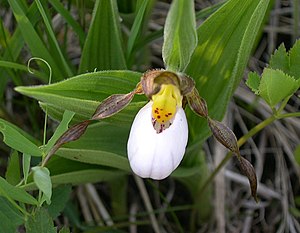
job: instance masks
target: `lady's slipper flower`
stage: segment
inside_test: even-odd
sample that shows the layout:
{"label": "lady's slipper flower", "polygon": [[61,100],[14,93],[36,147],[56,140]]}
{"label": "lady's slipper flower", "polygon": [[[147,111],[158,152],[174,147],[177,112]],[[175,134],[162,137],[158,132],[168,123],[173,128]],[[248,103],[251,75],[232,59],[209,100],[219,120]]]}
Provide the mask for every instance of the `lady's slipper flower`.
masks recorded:
{"label": "lady's slipper flower", "polygon": [[45,165],[52,155],[64,144],[78,139],[83,135],[86,130],[88,125],[95,120],[100,120],[110,117],[124,109],[132,100],[135,94],[145,94],[150,101],[137,114],[132,125],[127,147],[130,165],[133,171],[138,175],[145,178],[164,179],[174,171],[182,160],[188,140],[188,127],[186,117],[182,105],[188,104],[194,113],[201,117],[205,118],[212,133],[216,139],[237,156],[241,170],[249,179],[252,195],[256,199],[257,180],[254,168],[251,163],[241,156],[235,135],[226,125],[211,118],[208,114],[206,102],[199,94],[192,79],[184,74],[171,72],[162,70],[150,70],[144,74],[134,90],[126,94],[114,94],[102,101],[91,118],[75,125],[70,128],[58,139],[45,159],[42,165]]}
{"label": "lady's slipper flower", "polygon": [[152,96],[152,100],[141,109],[136,116],[132,125],[127,147],[128,152],[128,156],[132,170],[139,176],[144,178],[163,179],[170,175],[177,167],[183,158],[188,139],[188,127],[186,117],[183,109],[182,108],[182,96],[178,87],[172,84],[162,84],[160,91]]}

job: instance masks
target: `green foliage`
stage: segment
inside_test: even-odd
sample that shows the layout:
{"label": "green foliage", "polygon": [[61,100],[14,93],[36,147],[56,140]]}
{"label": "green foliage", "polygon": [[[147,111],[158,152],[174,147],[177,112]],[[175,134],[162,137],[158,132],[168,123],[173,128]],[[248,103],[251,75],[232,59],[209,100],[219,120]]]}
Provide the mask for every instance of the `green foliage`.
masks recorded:
{"label": "green foliage", "polygon": [[38,203],[36,199],[21,188],[13,186],[14,185],[9,184],[6,180],[1,177],[0,178],[0,196],[3,196],[9,199],[9,200],[13,200],[33,205],[37,205]]}
{"label": "green foliage", "polygon": [[[131,173],[126,153],[126,145],[131,124],[136,113],[147,101],[144,96],[136,96],[129,106],[113,117],[97,122],[92,122],[85,133],[78,141],[72,142],[59,149],[46,164],[43,164],[47,155],[69,126],[91,118],[100,102],[111,95],[128,93],[135,89],[144,71],[151,62],[145,51],[149,52],[149,45],[156,39],[162,37],[162,30],[152,32],[148,30],[150,12],[155,4],[155,0],[139,1],[119,1],[120,14],[116,0],[107,0],[87,1],[86,5],[92,13],[92,19],[88,29],[73,17],[60,1],[54,0],[49,1],[49,8],[46,1],[36,0],[32,4],[21,1],[7,0],[16,20],[16,29],[12,36],[5,29],[0,31],[7,39],[7,49],[0,58],[0,72],[4,74],[0,81],[0,93],[10,77],[16,86],[15,91],[38,100],[39,105],[53,119],[60,122],[46,144],[39,148],[40,139],[35,139],[21,129],[0,118],[0,131],[3,135],[3,142],[13,150],[6,174],[6,180],[0,176],[0,228],[8,232],[15,232],[19,225],[24,224],[27,232],[56,232],[53,221],[66,206],[74,185],[97,182],[108,182],[112,187],[112,207],[116,213],[124,213],[126,209],[125,197],[128,177]],[[228,102],[241,79],[265,16],[270,0],[231,0],[200,12],[195,12],[193,1],[174,0],[169,11],[164,28],[164,40],[162,54],[166,69],[185,73],[195,80],[197,89],[208,105],[209,114],[212,118],[221,120],[227,108]],[[280,103],[284,103],[277,109],[282,109],[286,100],[299,88],[300,66],[300,42],[298,41],[288,53],[282,44],[270,59],[270,66],[260,75],[250,72],[247,84],[256,94],[261,96],[273,109]],[[201,189],[209,177],[204,157],[201,153],[195,152],[195,145],[199,145],[209,134],[207,123],[187,111],[191,139],[186,154],[188,159],[171,175],[183,183],[187,188],[202,219],[208,218],[212,209],[210,201],[211,188],[204,191]],[[53,74],[54,84],[34,86],[26,86],[21,77],[26,68],[25,64],[19,64],[19,56],[25,44],[31,55],[43,58],[50,64]],[[59,13],[67,23],[65,32],[72,28],[82,49],[80,63],[77,68],[67,54],[67,47],[60,40],[52,24],[52,13]],[[34,72],[40,83],[45,83],[48,71],[44,65],[40,63],[42,70]],[[196,18],[205,17],[215,12],[196,29]],[[74,215],[68,205],[66,212]],[[30,195],[27,190],[39,190]],[[66,227],[59,232],[71,232]],[[32,156],[39,157],[37,163]],[[22,155],[22,167],[20,163],[20,155]],[[78,220],[73,216],[74,223]]]}
{"label": "green foliage", "polygon": [[23,153],[31,154],[33,156],[38,156],[38,157],[42,156],[42,150],[38,147],[25,136],[27,134],[21,131],[21,129],[17,129],[17,127],[2,119],[0,119],[0,131],[3,135],[4,137],[3,141],[10,147],[14,149]]}
{"label": "green foliage", "polygon": [[123,50],[121,34],[120,29],[120,24],[118,12],[116,2],[115,0],[109,0],[105,1],[97,0],[94,7],[93,16],[90,28],[84,46],[80,64],[79,73],[84,73],[88,71],[100,70],[119,69],[126,69],[126,64]]}
{"label": "green foliage", "polygon": [[52,219],[48,213],[46,209],[42,208],[38,208],[33,215],[31,215],[25,225],[26,231],[28,233],[56,233],[56,227],[54,227],[54,223],[53,223]]}
{"label": "green foliage", "polygon": [[51,204],[48,206],[46,206],[48,212],[52,219],[54,219],[58,217],[65,207],[70,197],[71,192],[72,190],[72,186],[70,185],[62,185],[53,189],[53,191],[51,199]]}
{"label": "green foliage", "polygon": [[25,222],[25,219],[22,213],[12,204],[5,198],[0,196],[0,220],[1,218],[0,224],[0,228],[3,232],[8,233],[15,233],[17,228],[17,227]]}
{"label": "green foliage", "polygon": [[[246,0],[241,4],[241,0],[232,0],[226,2],[219,10],[210,17],[197,29],[198,39],[198,43],[196,48],[185,71],[190,76],[196,81],[196,85],[201,96],[206,100],[209,110],[210,116],[218,120],[222,118],[225,112],[229,100],[240,81],[256,38],[258,34],[260,26],[266,13],[270,1],[250,0]],[[194,126],[189,130],[191,131],[192,140],[203,140],[208,136],[209,131],[205,120],[199,120],[199,118],[191,114],[189,114],[189,123]]]}
{"label": "green foliage", "polygon": [[175,0],[172,5],[169,11],[166,21],[164,29],[164,42],[162,50],[163,59],[167,70],[176,71],[183,71],[188,64],[191,56],[197,44],[196,24],[194,8],[194,1],[185,1]]}
{"label": "green foliage", "polygon": [[275,51],[274,55],[272,55],[269,68],[265,68],[260,78],[258,74],[250,72],[246,83],[251,89],[253,91],[264,99],[273,110],[281,101],[285,100],[287,101],[290,97],[300,86],[300,69],[297,67],[300,67],[300,62],[298,54],[300,53],[300,42],[299,39],[287,54],[284,45],[282,45]]}
{"label": "green foliage", "polygon": [[19,156],[17,151],[13,151],[9,159],[9,164],[8,162],[7,170],[5,176],[6,179],[8,183],[13,184],[11,185],[16,185],[20,182],[21,178],[20,169],[20,165]]}
{"label": "green foliage", "polygon": [[45,167],[41,167],[37,166],[32,168],[33,173],[33,177],[34,181],[38,188],[42,193],[43,195],[41,200],[40,201],[40,205],[45,201],[49,204],[51,203],[52,189],[52,185],[50,177],[50,173],[48,169]]}

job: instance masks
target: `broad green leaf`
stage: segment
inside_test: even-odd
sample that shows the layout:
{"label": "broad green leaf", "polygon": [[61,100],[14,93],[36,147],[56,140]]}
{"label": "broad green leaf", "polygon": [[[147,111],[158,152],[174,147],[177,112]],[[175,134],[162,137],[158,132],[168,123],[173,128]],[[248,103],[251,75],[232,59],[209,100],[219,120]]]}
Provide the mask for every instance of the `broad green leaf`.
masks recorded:
{"label": "broad green leaf", "polygon": [[18,151],[29,154],[33,156],[42,156],[42,150],[38,148],[38,147],[22,134],[20,133],[20,129],[18,130],[9,123],[2,119],[0,119],[0,131],[3,135],[5,144]]}
{"label": "broad green leaf", "polygon": [[82,54],[79,72],[84,73],[88,71],[99,70],[126,69],[126,65],[123,48],[122,47],[122,41],[120,29],[120,20],[117,8],[116,0],[108,0],[104,1],[98,0],[95,3],[91,25],[86,39]]}
{"label": "broad green leaf", "polygon": [[13,233],[17,232],[17,230],[18,226],[15,225],[13,221],[11,221],[11,220],[6,214],[6,213],[0,210],[0,219],[1,219],[0,223],[0,227],[1,231],[5,232],[6,233]]}
{"label": "broad green leaf", "polygon": [[297,81],[292,77],[284,73],[280,70],[275,70],[267,68],[265,68],[262,75],[261,81],[259,87],[259,93],[262,98],[272,107],[274,107],[281,101],[287,97],[291,95],[299,88],[300,84],[300,82]]}
{"label": "broad green leaf", "polygon": [[68,200],[69,200],[72,189],[72,186],[70,185],[62,185],[53,189],[53,192],[51,200],[51,204],[48,206],[47,207],[48,212],[52,219],[54,219],[58,217],[65,207]]}
{"label": "broad green leaf", "polygon": [[[98,72],[83,74],[66,80],[61,82],[49,85],[28,87],[18,87],[14,89],[21,93],[34,98],[45,103],[55,107],[57,111],[62,112],[66,110],[72,111],[86,119],[90,118],[101,101],[110,95],[115,94],[124,94],[132,91],[140,80],[141,74],[136,72],[128,71],[105,71],[101,72]],[[145,98],[138,97],[134,100],[140,100]]]}
{"label": "broad green leaf", "polygon": [[297,40],[293,47],[291,48],[289,52],[290,62],[290,75],[292,75],[295,79],[299,80],[300,78],[300,40]]}
{"label": "broad green leaf", "polygon": [[[70,143],[64,146],[71,149],[94,150],[108,152],[112,153],[116,155],[119,155],[124,158],[127,154],[126,147],[127,149],[127,143],[130,127],[130,125],[123,126],[118,124],[103,122],[99,122],[89,126],[89,127],[85,134],[77,141]],[[123,167],[120,163],[121,167],[119,168],[127,168],[127,164],[123,164]],[[100,160],[102,158],[95,158]]]}
{"label": "broad green leaf", "polygon": [[38,204],[37,200],[22,189],[18,187],[16,187],[10,184],[4,179],[1,176],[0,178],[0,195],[6,197],[8,197],[14,200],[29,204],[33,205],[37,205]]}
{"label": "broad green leaf", "polygon": [[169,11],[164,28],[164,42],[162,50],[162,54],[166,69],[173,71],[183,71],[189,62],[192,54],[194,50],[197,45],[197,37],[194,4],[194,0],[181,1],[183,0],[174,0]]}
{"label": "broad green leaf", "polygon": [[68,184],[77,185],[87,183],[92,183],[101,182],[116,178],[120,176],[124,176],[126,174],[123,172],[110,170],[92,169],[86,169],[88,170],[83,170],[67,173],[65,173],[53,176],[52,179],[53,184],[57,185],[62,184]]}
{"label": "broad green leaf", "polygon": [[257,94],[259,91],[260,77],[257,73],[253,72],[251,72],[248,74],[248,78],[246,82],[247,86],[255,93]]}
{"label": "broad green leaf", "polygon": [[128,172],[130,169],[128,159],[122,156],[112,153],[104,151],[94,150],[82,149],[78,149],[62,148],[56,152],[56,154],[64,158],[86,163],[96,164],[120,169]]}
{"label": "broad green leaf", "polygon": [[21,178],[20,165],[19,156],[17,151],[13,151],[9,159],[9,160],[5,176],[8,183],[13,184],[11,185],[16,185],[20,182]]}
{"label": "broad green leaf", "polygon": [[[145,101],[140,101],[142,102],[133,102],[130,104],[123,110],[110,118],[104,119],[105,122],[108,122],[117,125],[128,125],[132,123],[134,117],[139,109],[143,107],[146,103]],[[39,104],[45,112],[45,108],[47,105],[48,110],[48,114],[54,119],[60,121],[62,118],[64,111],[65,110],[56,106],[50,105],[48,105],[40,102]],[[84,114],[76,113],[76,114],[72,120],[72,123],[78,123],[85,120],[90,117],[90,114]]]}
{"label": "broad green leaf", "polygon": [[47,167],[38,167],[38,166],[32,168],[33,174],[33,178],[35,183],[38,188],[44,195],[46,199],[48,205],[49,204],[51,203],[52,189],[52,185],[50,177],[50,173]]}
{"label": "broad green leaf", "polygon": [[33,213],[26,222],[25,225],[26,233],[57,233],[56,228],[54,225],[53,221],[45,208],[39,208]]}
{"label": "broad green leaf", "polygon": [[[16,232],[16,227],[24,223],[24,219],[25,219],[22,213],[5,198],[4,197],[0,197],[0,220],[1,218],[0,225],[0,229],[3,230],[6,228],[4,227],[10,225],[14,226],[15,231],[11,231],[14,233]],[[10,231],[5,231],[3,232],[7,233]]]}
{"label": "broad green leaf", "polygon": [[[246,0],[242,2],[239,0],[229,0],[197,29],[198,37],[198,44],[185,71],[191,77],[196,81],[196,86],[201,96],[206,100],[210,117],[219,120],[223,117],[230,98],[241,79],[256,38],[266,13],[269,2],[269,0],[262,1],[260,0]],[[192,139],[203,140],[209,133],[206,120],[200,119],[188,111],[188,115],[190,126],[190,134]]]}
{"label": "broad green leaf", "polygon": [[271,57],[269,64],[270,64],[269,68],[271,68],[275,70],[278,69],[288,74],[289,73],[290,65],[288,53],[286,51],[284,44],[281,44]]}
{"label": "broad green leaf", "polygon": [[49,154],[48,153],[54,145],[59,138],[68,128],[68,126],[74,115],[74,112],[66,111],[65,111],[63,115],[62,120],[52,136],[45,147],[45,154]]}
{"label": "broad green leaf", "polygon": [[8,0],[15,17],[17,22],[20,26],[20,30],[25,41],[28,45],[29,49],[30,49],[33,56],[40,57],[47,61],[50,65],[52,69],[53,73],[53,78],[57,80],[68,77],[68,75],[65,71],[60,65],[53,57],[44,44],[38,33],[36,31],[34,27],[31,23],[26,14],[22,8],[20,2],[18,1]]}

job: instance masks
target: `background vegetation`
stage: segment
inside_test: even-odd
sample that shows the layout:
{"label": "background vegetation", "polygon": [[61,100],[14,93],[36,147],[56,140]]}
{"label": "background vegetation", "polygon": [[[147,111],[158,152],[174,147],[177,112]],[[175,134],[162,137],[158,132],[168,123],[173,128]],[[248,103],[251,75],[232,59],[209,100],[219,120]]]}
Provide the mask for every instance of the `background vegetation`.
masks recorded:
{"label": "background vegetation", "polygon": [[[299,105],[299,86],[300,68],[299,18],[299,0],[265,0],[191,1],[127,0],[69,1],[45,0],[27,1],[1,0],[0,5],[0,129],[2,136],[0,151],[0,232],[200,232],[300,232],[299,187],[300,170]],[[207,100],[210,116],[218,120],[223,120],[236,134],[242,155],[253,164],[258,178],[258,204],[252,198],[247,178],[240,174],[234,157],[211,137],[206,121],[196,116],[187,108],[190,135],[188,147],[182,164],[170,177],[162,181],[143,180],[131,174],[126,153],[126,145],[131,123],[136,113],[147,101],[144,96],[136,96],[128,107],[113,117],[91,124],[84,135],[77,141],[69,143],[58,150],[45,166],[40,166],[57,140],[69,126],[90,118],[101,101],[111,94],[132,92],[143,72],[154,68],[164,68],[185,73],[192,77],[201,96]],[[28,64],[29,59],[36,57]]]}

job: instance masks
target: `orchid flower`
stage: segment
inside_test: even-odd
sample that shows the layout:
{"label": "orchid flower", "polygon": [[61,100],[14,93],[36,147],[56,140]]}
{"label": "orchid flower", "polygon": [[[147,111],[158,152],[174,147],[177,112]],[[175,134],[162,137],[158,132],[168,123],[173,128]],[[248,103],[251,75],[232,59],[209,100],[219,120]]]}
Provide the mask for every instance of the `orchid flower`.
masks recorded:
{"label": "orchid flower", "polygon": [[127,148],[130,165],[134,173],[144,178],[150,178],[159,180],[167,177],[177,168],[183,157],[188,139],[188,126],[184,110],[182,108],[182,96],[178,88],[171,84],[163,84],[159,92],[152,96],[152,100],[141,109],[136,116],[133,122],[129,136]]}
{"label": "orchid flower", "polygon": [[126,107],[132,100],[135,94],[143,94],[150,100],[137,114],[132,124],[127,146],[128,158],[132,171],[140,177],[160,180],[169,176],[179,165],[184,155],[188,140],[188,125],[184,110],[187,103],[194,113],[206,119],[213,135],[221,143],[233,153],[238,159],[241,170],[248,177],[253,197],[256,198],[257,180],[253,165],[240,155],[239,149],[235,135],[229,128],[222,123],[211,118],[208,114],[206,102],[199,94],[196,88],[193,79],[182,73],[176,73],[164,70],[151,70],[144,73],[136,87],[132,92],[125,94],[114,94],[102,101],[91,118],[71,127],[59,138],[49,153],[44,161],[45,164],[51,156],[59,147],[68,142],[76,140],[81,137],[91,122],[95,120],[101,120],[109,117],[117,113]]}

